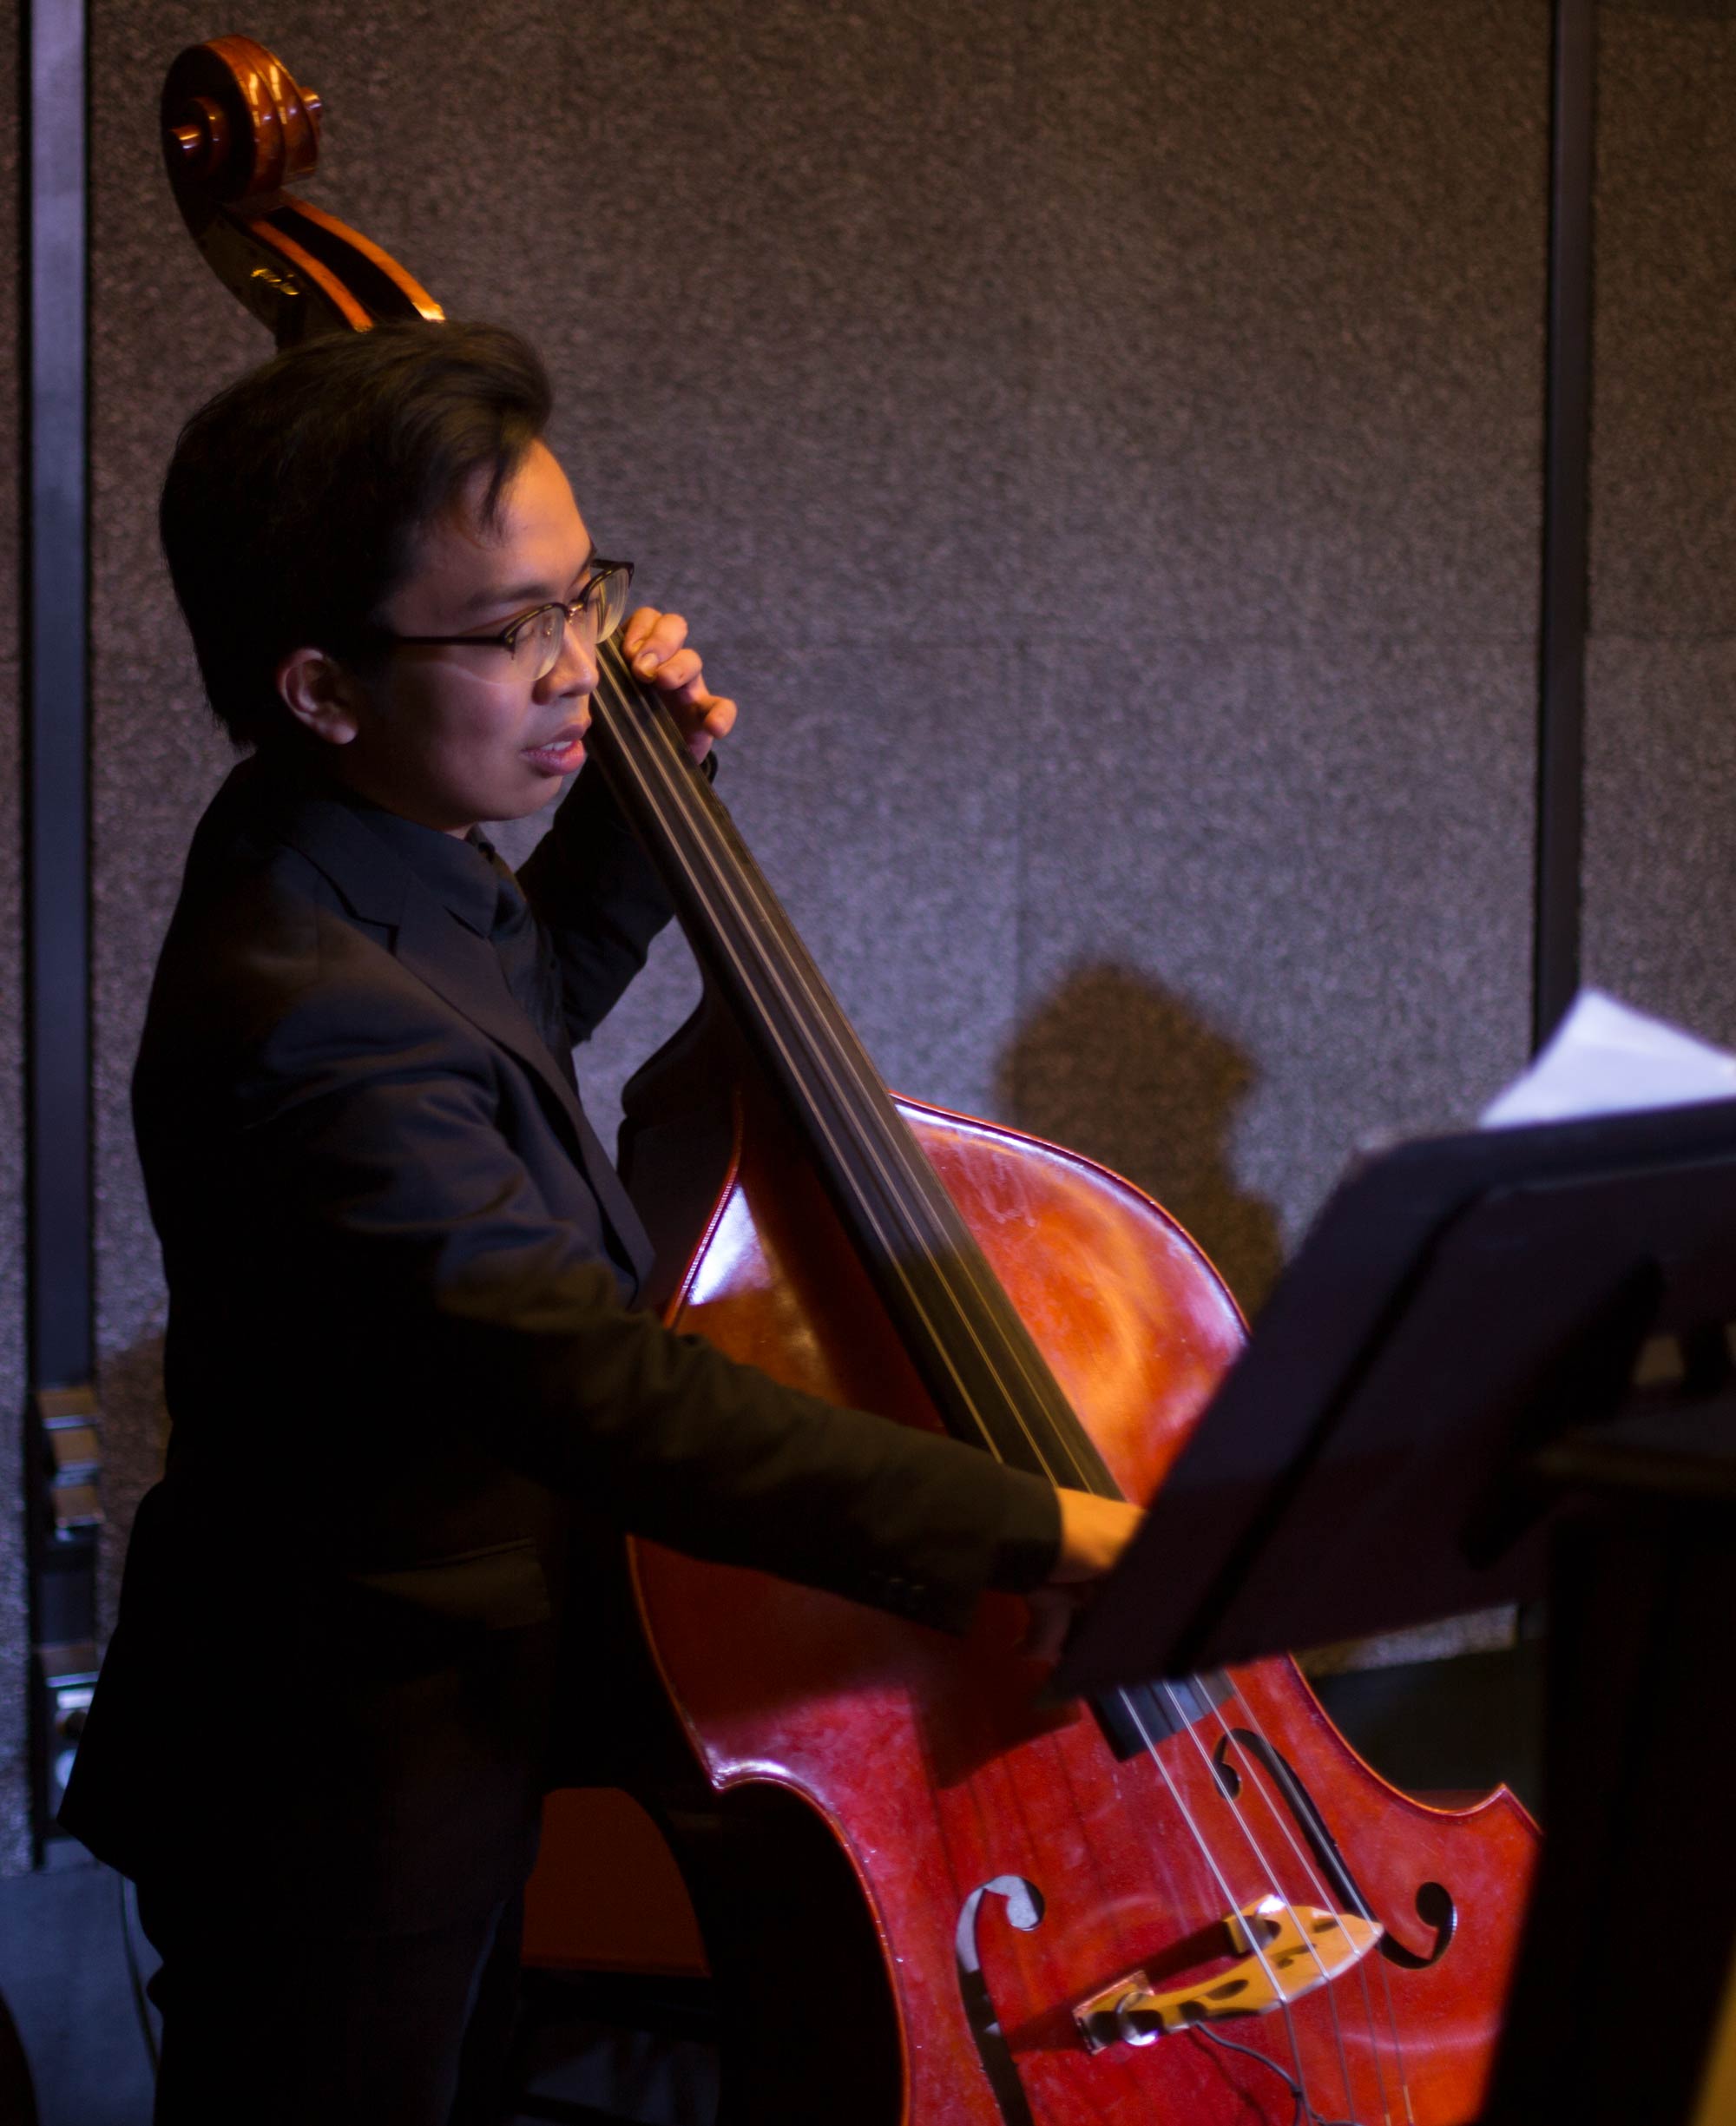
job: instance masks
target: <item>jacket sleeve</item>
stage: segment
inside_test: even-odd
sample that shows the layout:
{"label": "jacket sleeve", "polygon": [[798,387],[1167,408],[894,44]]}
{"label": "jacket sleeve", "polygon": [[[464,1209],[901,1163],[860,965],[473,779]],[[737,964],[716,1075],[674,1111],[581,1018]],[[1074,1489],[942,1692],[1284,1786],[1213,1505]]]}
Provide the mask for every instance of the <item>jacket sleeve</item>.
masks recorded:
{"label": "jacket sleeve", "polygon": [[406,1407],[624,1528],[704,1558],[756,1567],[954,1629],[964,1627],[984,1587],[1030,1588],[1045,1576],[1058,1544],[1059,1507],[1050,1485],[948,1438],[810,1398],[619,1304],[613,1280],[570,1221],[557,1217],[498,1125],[498,1061],[487,1043],[375,984],[357,982],[345,996],[322,984],[319,1010],[286,1012],[246,1073],[238,1185],[274,1208],[260,1229],[265,1259],[237,1268],[236,1305],[256,1291],[278,1320],[304,1318],[320,1347],[364,1353],[345,1398],[353,1412]]}
{"label": "jacket sleeve", "polygon": [[582,770],[556,814],[549,829],[517,874],[520,885],[557,956],[561,971],[562,1004],[570,1038],[575,1043],[588,1039],[644,964],[650,944],[670,918],[673,906],[648,857],[616,806],[601,774],[589,766]]}

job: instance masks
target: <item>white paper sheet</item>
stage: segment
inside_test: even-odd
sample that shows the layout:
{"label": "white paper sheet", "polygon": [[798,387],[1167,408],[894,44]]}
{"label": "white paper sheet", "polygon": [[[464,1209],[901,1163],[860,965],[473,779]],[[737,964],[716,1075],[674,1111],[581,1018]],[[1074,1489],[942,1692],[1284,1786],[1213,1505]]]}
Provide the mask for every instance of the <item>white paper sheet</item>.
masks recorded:
{"label": "white paper sheet", "polygon": [[1736,1057],[1595,990],[1581,991],[1551,1039],[1534,1063],[1481,1114],[1481,1126],[1493,1128],[1736,1098]]}

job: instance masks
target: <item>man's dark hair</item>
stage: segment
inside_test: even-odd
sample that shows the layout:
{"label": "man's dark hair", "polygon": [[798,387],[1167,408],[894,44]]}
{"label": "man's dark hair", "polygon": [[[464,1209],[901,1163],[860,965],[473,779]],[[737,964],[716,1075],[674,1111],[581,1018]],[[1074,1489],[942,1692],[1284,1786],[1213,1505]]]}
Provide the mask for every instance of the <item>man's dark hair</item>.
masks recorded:
{"label": "man's dark hair", "polygon": [[418,536],[486,469],[483,518],[494,522],[502,490],[547,425],[552,399],[547,374],[533,349],[506,328],[481,324],[411,323],[319,336],[286,351],[233,385],[196,413],[180,435],[159,510],[161,539],[214,711],[238,744],[260,743],[292,724],[273,677],[279,658],[303,645],[365,662],[380,608],[412,564]]}

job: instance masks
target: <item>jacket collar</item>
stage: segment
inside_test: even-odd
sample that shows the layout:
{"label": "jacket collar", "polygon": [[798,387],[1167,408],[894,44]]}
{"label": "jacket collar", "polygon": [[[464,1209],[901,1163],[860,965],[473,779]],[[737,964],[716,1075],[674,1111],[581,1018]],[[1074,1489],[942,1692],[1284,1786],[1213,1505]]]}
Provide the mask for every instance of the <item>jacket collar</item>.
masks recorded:
{"label": "jacket collar", "polygon": [[420,825],[358,800],[348,806],[366,829],[407,864],[416,876],[474,935],[491,937],[500,897],[500,879],[492,862],[493,850],[477,833],[461,839]]}

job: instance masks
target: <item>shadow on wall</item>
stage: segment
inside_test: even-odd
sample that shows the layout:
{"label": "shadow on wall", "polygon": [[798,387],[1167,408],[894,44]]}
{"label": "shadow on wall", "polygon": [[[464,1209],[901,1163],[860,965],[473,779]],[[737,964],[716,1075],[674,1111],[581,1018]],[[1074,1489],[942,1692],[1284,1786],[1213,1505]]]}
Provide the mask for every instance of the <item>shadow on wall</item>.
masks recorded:
{"label": "shadow on wall", "polygon": [[1136,1184],[1177,1219],[1207,1253],[1251,1317],[1263,1301],[1282,1263],[1279,1225],[1270,1204],[1238,1188],[1228,1158],[1234,1111],[1256,1081],[1253,1063],[1240,1050],[1145,975],[1125,967],[1099,964],[1077,971],[1028,1019],[996,1070],[996,1107],[1016,1127],[1088,1155]]}

